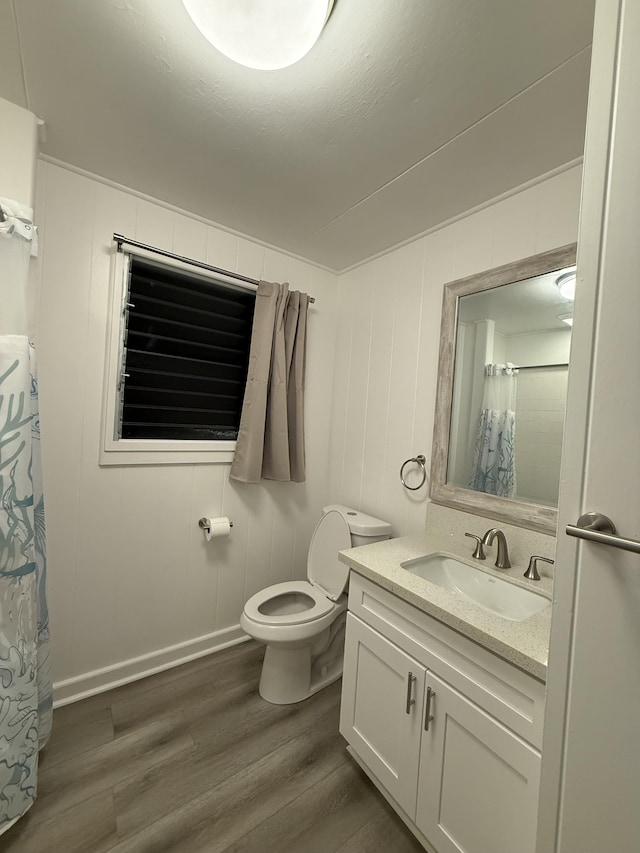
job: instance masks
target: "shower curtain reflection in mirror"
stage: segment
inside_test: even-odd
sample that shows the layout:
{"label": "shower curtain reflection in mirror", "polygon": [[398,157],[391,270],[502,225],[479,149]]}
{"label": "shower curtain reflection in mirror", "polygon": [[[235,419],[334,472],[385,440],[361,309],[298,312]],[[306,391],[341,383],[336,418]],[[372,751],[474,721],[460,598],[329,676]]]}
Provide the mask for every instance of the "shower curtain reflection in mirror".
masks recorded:
{"label": "shower curtain reflection in mirror", "polygon": [[481,414],[478,421],[469,487],[477,491],[502,497],[514,497],[516,493],[515,440],[515,413],[518,369],[514,364],[486,364]]}

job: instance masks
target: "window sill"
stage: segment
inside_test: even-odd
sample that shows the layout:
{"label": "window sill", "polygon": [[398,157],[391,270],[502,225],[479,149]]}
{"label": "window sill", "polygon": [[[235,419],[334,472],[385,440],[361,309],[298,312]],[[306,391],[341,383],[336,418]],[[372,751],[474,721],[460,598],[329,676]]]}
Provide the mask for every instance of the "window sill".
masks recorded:
{"label": "window sill", "polygon": [[100,450],[99,466],[125,466],[193,464],[230,464],[233,460],[236,441],[205,442],[195,441],[127,440],[108,440]]}

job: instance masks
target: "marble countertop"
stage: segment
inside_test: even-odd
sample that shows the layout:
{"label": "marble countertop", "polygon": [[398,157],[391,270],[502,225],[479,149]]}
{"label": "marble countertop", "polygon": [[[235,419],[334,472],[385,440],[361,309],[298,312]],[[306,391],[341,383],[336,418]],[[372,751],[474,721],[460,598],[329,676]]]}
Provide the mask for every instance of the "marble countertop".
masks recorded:
{"label": "marble countertop", "polygon": [[[551,605],[524,621],[511,621],[494,614],[454,593],[432,583],[404,569],[400,563],[442,550],[434,546],[426,534],[393,539],[341,551],[340,560],[355,571],[541,680],[546,682],[551,613]],[[491,560],[479,564],[464,555],[450,554],[472,566],[501,578],[508,578],[517,585],[531,589],[551,599],[553,579],[544,576],[539,582],[526,580],[522,575],[527,566],[514,565],[510,570],[494,570]]]}

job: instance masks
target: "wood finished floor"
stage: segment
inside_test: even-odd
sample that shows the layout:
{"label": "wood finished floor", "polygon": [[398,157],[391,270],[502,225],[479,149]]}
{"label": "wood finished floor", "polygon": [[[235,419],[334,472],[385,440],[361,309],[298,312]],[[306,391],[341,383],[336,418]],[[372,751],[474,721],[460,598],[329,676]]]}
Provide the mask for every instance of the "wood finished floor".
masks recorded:
{"label": "wood finished floor", "polygon": [[345,742],[338,733],[340,681],[305,702],[290,706],[271,706],[260,698],[257,689],[264,649],[257,644],[247,643],[55,711],[53,737],[41,756],[38,799],[26,816],[0,838],[1,853],[196,853],[379,853],[420,853],[420,845],[345,751]]}

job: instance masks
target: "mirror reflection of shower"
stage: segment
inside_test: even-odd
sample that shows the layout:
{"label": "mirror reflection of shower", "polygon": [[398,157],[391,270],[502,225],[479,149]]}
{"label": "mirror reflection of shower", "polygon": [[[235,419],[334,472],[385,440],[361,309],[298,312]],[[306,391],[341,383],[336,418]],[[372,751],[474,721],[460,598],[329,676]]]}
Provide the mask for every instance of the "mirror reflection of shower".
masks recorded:
{"label": "mirror reflection of shower", "polygon": [[557,506],[576,268],[572,267],[459,298],[453,397],[447,482],[486,493],[551,506]]}

